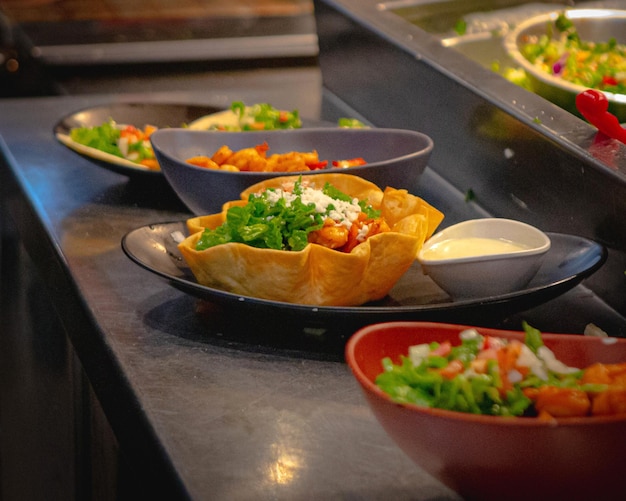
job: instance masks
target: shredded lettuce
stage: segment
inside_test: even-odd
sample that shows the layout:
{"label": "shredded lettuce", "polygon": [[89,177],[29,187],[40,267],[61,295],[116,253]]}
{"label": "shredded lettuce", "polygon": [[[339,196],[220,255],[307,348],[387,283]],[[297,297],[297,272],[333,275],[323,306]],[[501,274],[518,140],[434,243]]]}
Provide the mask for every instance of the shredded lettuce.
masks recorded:
{"label": "shredded lettuce", "polygon": [[290,112],[276,109],[272,105],[265,103],[255,104],[249,107],[240,101],[236,101],[231,104],[231,110],[238,115],[241,130],[267,130],[300,128],[302,125],[298,110],[294,110]]}
{"label": "shredded lettuce", "polygon": [[[225,223],[214,229],[205,229],[196,245],[196,250],[204,250],[214,246],[231,242],[243,243],[254,247],[280,250],[301,251],[308,243],[308,234],[323,227],[326,214],[318,213],[314,203],[306,204],[297,196],[289,205],[283,197],[275,200],[268,195],[275,189],[269,189],[259,195],[251,194],[246,206],[235,206],[228,209]],[[352,200],[349,196],[327,183],[321,191],[335,200]],[[376,216],[380,214],[364,202],[359,204],[366,214]],[[297,195],[302,194],[302,184],[300,180],[295,183],[293,193]]]}
{"label": "shredded lettuce", "polygon": [[117,144],[120,135],[120,131],[113,120],[110,119],[98,126],[90,127],[80,127],[71,129],[70,134],[70,138],[77,143],[103,151],[120,157],[124,157]]}
{"label": "shredded lettuce", "polygon": [[522,325],[525,333],[525,344],[536,354],[539,348],[544,345],[541,334],[539,330],[529,325],[527,322],[523,321]]}
{"label": "shredded lettuce", "polygon": [[418,366],[414,365],[408,357],[401,357],[401,364],[395,365],[387,358],[383,363],[384,371],[376,379],[376,384],[398,402],[468,413],[503,416],[522,416],[531,403],[518,387],[501,396],[498,388],[499,378],[497,370],[493,369],[487,373],[470,377],[460,374],[451,379],[446,379],[439,373],[432,370],[430,363],[426,361]]}
{"label": "shredded lettuce", "polygon": [[[484,371],[476,372],[472,369],[472,363],[484,347],[485,337],[478,335],[474,337],[461,337],[461,345],[451,347],[448,354],[441,354],[438,343],[431,343],[427,346],[431,353],[415,361],[408,356],[402,355],[398,364],[394,364],[390,358],[385,358],[382,362],[383,372],[378,375],[375,381],[377,385],[397,402],[469,413],[500,416],[516,416],[531,415],[535,412],[533,402],[523,391],[527,388],[538,388],[547,385],[565,388],[577,388],[586,391],[602,391],[604,385],[592,384],[581,384],[582,370],[571,369],[570,373],[559,373],[551,370],[544,360],[545,377],[535,374],[531,371],[518,382],[505,386],[498,359],[492,358],[486,359],[486,367]],[[541,363],[541,349],[546,351],[540,331],[524,322],[525,344],[535,355],[540,352],[536,362]],[[452,375],[444,373],[453,361],[462,363],[462,370]]]}
{"label": "shredded lettuce", "polygon": [[337,122],[338,126],[342,128],[369,128],[366,124],[356,118],[340,117]]}

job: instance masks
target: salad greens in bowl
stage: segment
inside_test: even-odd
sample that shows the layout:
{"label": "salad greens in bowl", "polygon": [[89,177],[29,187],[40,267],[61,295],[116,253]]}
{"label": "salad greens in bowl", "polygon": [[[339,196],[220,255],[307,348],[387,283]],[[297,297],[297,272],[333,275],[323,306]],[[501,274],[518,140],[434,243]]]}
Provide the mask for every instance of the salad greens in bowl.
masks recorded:
{"label": "salad greens in bowl", "polygon": [[527,77],[527,83],[531,90],[574,114],[578,114],[575,101],[577,95],[589,88],[603,91],[609,102],[609,110],[622,121],[626,121],[626,10],[606,9],[568,9],[531,17],[514,28],[504,37],[504,48],[516,65],[524,71]]}
{"label": "salad greens in bowl", "polygon": [[391,322],[367,326],[356,332],[346,344],[346,360],[375,416],[396,444],[418,465],[467,499],[491,500],[566,499],[570,500],[619,499],[623,493],[621,457],[626,446],[626,339],[562,334],[545,334],[525,323],[523,332],[459,325],[424,322]]}

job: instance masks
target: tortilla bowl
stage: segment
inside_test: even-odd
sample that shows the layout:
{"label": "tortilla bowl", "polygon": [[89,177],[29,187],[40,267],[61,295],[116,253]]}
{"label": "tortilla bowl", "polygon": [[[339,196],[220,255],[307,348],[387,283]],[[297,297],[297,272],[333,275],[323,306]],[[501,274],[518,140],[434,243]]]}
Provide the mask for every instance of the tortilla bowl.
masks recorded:
{"label": "tortilla bowl", "polygon": [[307,177],[304,182],[319,190],[327,182],[350,196],[365,200],[381,213],[392,230],[372,236],[347,253],[310,243],[302,251],[290,251],[256,248],[240,243],[227,243],[199,251],[195,248],[204,228],[214,229],[225,221],[228,208],[235,204],[244,204],[250,194],[297,181],[300,176],[287,176],[271,179],[254,185],[242,192],[241,200],[225,203],[221,213],[192,218],[187,223],[191,235],[179,244],[180,252],[200,284],[240,295],[289,303],[325,306],[355,306],[383,298],[414,261],[425,240],[432,234],[443,219],[443,214],[423,200],[402,190],[387,187],[384,191],[372,183],[357,176],[333,173]]}

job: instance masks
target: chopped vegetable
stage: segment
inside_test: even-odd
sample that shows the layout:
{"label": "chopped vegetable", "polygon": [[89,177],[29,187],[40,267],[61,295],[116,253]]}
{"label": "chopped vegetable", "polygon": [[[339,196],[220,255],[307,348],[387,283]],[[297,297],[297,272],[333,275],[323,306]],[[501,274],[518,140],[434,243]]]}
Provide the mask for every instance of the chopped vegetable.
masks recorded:
{"label": "chopped vegetable", "polygon": [[[237,172],[242,171],[267,172],[299,172],[324,169],[328,167],[328,160],[320,160],[316,150],[308,152],[291,152],[268,155],[269,145],[265,142],[250,148],[246,148],[236,151],[231,150],[227,145],[223,145],[210,157],[203,155],[187,158],[186,162],[199,167]],[[345,168],[365,165],[366,161],[361,157],[345,160],[336,160],[332,162],[332,167]]]}
{"label": "chopped vegetable", "polygon": [[70,132],[70,136],[73,141],[123,158],[123,156],[118,146],[117,142],[120,136],[120,131],[113,120],[109,120],[99,126],[74,128]]}
{"label": "chopped vegetable", "polygon": [[396,365],[388,357],[382,360],[383,371],[376,379],[376,384],[397,402],[477,414],[501,416],[530,416],[545,419],[626,413],[626,364],[595,364],[585,369],[569,367],[557,359],[552,351],[544,345],[540,331],[524,322],[525,342],[481,335],[475,328],[460,332],[460,345],[451,347],[449,343],[429,343],[410,347],[407,355],[403,356]]}
{"label": "chopped vegetable", "polygon": [[[98,126],[74,128],[70,130],[70,139],[75,142],[130,161],[147,168],[157,170],[159,166],[148,137],[158,128],[149,124],[142,130],[133,125],[119,125],[112,118]],[[238,131],[251,131],[301,128],[302,124],[298,110],[289,111],[279,110],[266,103],[261,103],[248,106],[239,100],[231,103],[229,112],[221,112],[203,117],[203,130]],[[195,157],[192,163],[199,166],[227,170],[267,170],[281,172],[293,172],[299,170],[315,170],[325,168],[328,163],[306,156],[304,160],[306,167],[295,169],[291,158],[287,164],[277,168],[260,169],[240,168],[229,163],[222,167],[217,166],[205,157]],[[340,127],[361,128],[367,127],[357,119],[340,118],[338,122]],[[211,125],[204,125],[204,120],[208,120]]]}
{"label": "chopped vegetable", "polygon": [[350,159],[342,160],[335,160],[331,162],[334,167],[345,168],[364,165],[367,163],[362,157],[358,157]]}
{"label": "chopped vegetable", "polygon": [[240,242],[254,247],[297,251],[301,250],[309,243],[314,243],[342,251],[347,252],[370,236],[389,229],[379,213],[365,202],[353,199],[328,183],[320,190],[311,188],[300,180],[293,185],[292,189],[268,189],[258,195],[250,195],[247,205],[230,207],[227,212],[225,223],[214,229],[205,229],[196,246],[196,250],[203,250],[214,246],[231,242]]}
{"label": "chopped vegetable", "polygon": [[240,101],[235,101],[231,103],[230,109],[237,117],[236,124],[213,124],[209,130],[236,131],[271,130],[282,129],[291,129],[300,128],[302,125],[298,110],[289,111],[279,110],[267,103],[261,103],[248,106]]}
{"label": "chopped vegetable", "polygon": [[[618,44],[614,38],[601,42],[587,41],[581,40],[573,23],[564,14],[560,14],[553,25],[549,25],[547,33],[538,37],[533,37],[521,46],[521,52],[529,61],[544,72],[572,83],[595,89],[622,94],[626,93],[626,45]],[[557,30],[558,37],[552,37],[552,30]]]}
{"label": "chopped vegetable", "polygon": [[368,128],[368,126],[359,120],[355,118],[339,118],[338,121],[338,126],[342,128]]}
{"label": "chopped vegetable", "polygon": [[466,34],[467,30],[467,22],[463,19],[458,19],[454,26],[454,31],[455,31],[457,35],[461,36]]}
{"label": "chopped vegetable", "polygon": [[73,128],[70,132],[70,138],[77,143],[120,157],[152,170],[158,170],[159,166],[149,140],[150,136],[157,128],[151,125],[147,125],[141,130],[132,125],[121,126],[111,119],[98,126]]}

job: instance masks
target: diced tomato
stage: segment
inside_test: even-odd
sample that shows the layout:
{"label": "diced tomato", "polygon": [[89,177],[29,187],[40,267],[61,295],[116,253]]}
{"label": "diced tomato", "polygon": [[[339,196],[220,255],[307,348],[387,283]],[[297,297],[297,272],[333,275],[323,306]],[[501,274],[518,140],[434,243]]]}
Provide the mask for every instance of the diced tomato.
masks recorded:
{"label": "diced tomato", "polygon": [[479,359],[483,359],[487,360],[492,359],[496,360],[498,356],[497,353],[498,353],[496,349],[492,348],[482,349],[477,355],[476,358]]}
{"label": "diced tomato", "polygon": [[456,359],[449,362],[447,366],[443,368],[439,371],[442,377],[448,379],[452,379],[456,376],[464,371],[463,363],[460,360]]}
{"label": "diced tomato", "polygon": [[307,168],[308,166],[310,170],[315,170],[324,169],[328,165],[328,161],[318,161],[320,162],[315,162],[307,163]]}
{"label": "diced tomato", "polygon": [[265,142],[262,144],[255,145],[254,149],[255,149],[258,154],[263,157],[265,157],[267,152],[269,149],[269,145]]}
{"label": "diced tomato", "polygon": [[483,340],[483,344],[482,349],[493,349],[497,350],[501,348],[506,344],[504,340],[500,338],[488,336],[485,336]]}
{"label": "diced tomato", "polygon": [[341,160],[335,160],[331,163],[334,167],[345,168],[363,165],[367,163],[362,157],[356,157],[356,158]]}
{"label": "diced tomato", "polygon": [[451,351],[451,344],[449,341],[445,341],[440,344],[435,350],[431,351],[430,355],[445,357],[449,355]]}
{"label": "diced tomato", "polygon": [[614,86],[618,85],[618,83],[617,79],[611,76],[604,76],[602,79],[602,84],[605,85],[610,86]]}
{"label": "diced tomato", "polygon": [[134,126],[132,125],[127,125],[127,126],[123,128],[120,132],[120,136],[123,137],[133,137],[138,139],[142,137],[143,135],[141,131]]}
{"label": "diced tomato", "polygon": [[499,359],[501,371],[505,371],[507,372],[515,368],[517,360],[521,352],[522,347],[522,343],[516,340],[514,340],[499,351],[503,352],[503,354]]}
{"label": "diced tomato", "polygon": [[159,170],[159,165],[156,159],[144,159],[140,161],[140,164],[146,167],[151,170]]}
{"label": "diced tomato", "polygon": [[159,129],[155,126],[151,125],[146,125],[144,129],[144,137],[147,139],[151,136],[153,132],[154,132]]}
{"label": "diced tomato", "polygon": [[530,372],[530,368],[529,367],[521,366],[517,366],[516,364],[515,369],[515,370],[521,374],[523,378],[526,378]]}
{"label": "diced tomato", "polygon": [[487,359],[484,359],[486,358],[480,359],[476,358],[470,362],[470,366],[473,371],[479,374],[483,374],[487,373]]}

